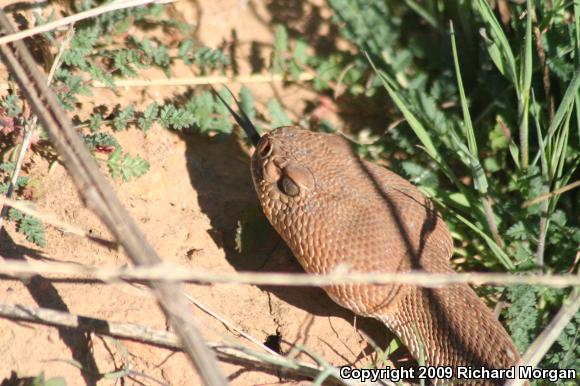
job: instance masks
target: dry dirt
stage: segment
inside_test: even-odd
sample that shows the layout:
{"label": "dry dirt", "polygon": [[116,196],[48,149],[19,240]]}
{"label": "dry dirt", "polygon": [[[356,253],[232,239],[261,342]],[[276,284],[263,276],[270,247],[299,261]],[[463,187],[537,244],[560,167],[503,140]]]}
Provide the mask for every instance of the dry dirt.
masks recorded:
{"label": "dry dirt", "polygon": [[[151,170],[141,178],[125,183],[111,180],[114,189],[162,258],[171,263],[219,272],[254,270],[265,272],[300,272],[300,268],[281,240],[274,233],[252,254],[239,254],[234,247],[236,225],[245,212],[258,210],[258,203],[250,180],[248,151],[235,136],[221,141],[196,135],[180,136],[156,126],[145,134],[132,128],[116,136],[125,150],[132,154],[139,154],[150,162]],[[64,377],[69,385],[155,384],[194,385],[199,383],[196,374],[182,353],[125,340],[118,341],[129,353],[125,358],[118,345],[111,339],[70,330],[0,319],[0,383],[14,376],[29,377],[44,372],[47,378]],[[319,289],[295,288],[264,288],[256,286],[222,285],[203,286],[187,285],[186,292],[203,305],[261,342],[280,336],[282,353],[287,353],[296,344],[308,347],[334,365],[353,364],[362,366],[370,362],[374,354],[361,335],[361,331],[370,336],[383,348],[387,342],[387,331],[374,321],[358,319],[355,327],[353,314],[337,306]],[[166,329],[166,321],[155,302],[145,289],[127,284],[57,283],[36,276],[25,280],[0,280],[1,302],[57,309],[75,314]],[[233,0],[204,0],[199,2],[180,1],[175,4],[177,14],[187,20],[199,20],[199,37],[210,47],[218,45],[236,31],[241,47],[240,73],[248,73],[249,66],[244,58],[252,42],[271,43],[273,39],[271,21],[280,19],[283,11],[293,17],[292,23],[301,23],[300,9],[285,1],[281,10],[268,3]],[[88,240],[47,227],[47,247],[41,250],[28,242],[8,223],[7,234],[1,239],[1,254],[6,259],[70,262],[101,267],[125,266],[129,259],[120,251],[104,247]],[[37,181],[35,200],[38,209],[104,238],[111,238],[105,228],[81,202],[64,168],[59,164],[50,169],[47,160],[33,154],[25,173]],[[184,93],[186,88],[158,88],[123,90],[120,96],[101,90],[86,101],[88,107],[121,98],[142,104]],[[290,112],[299,117],[307,100],[315,97],[298,86],[250,85],[259,104],[277,92]],[[302,382],[259,370],[222,362],[221,367],[234,385],[296,384]],[[192,304],[191,312],[203,328],[204,335],[211,341],[236,341],[253,348],[252,344]],[[114,380],[98,379],[89,372],[83,373],[71,364],[73,358],[87,368],[102,373],[112,372],[129,365],[134,372],[132,377]],[[191,75],[190,69],[179,69],[177,75]],[[312,362],[306,355],[300,359]]]}

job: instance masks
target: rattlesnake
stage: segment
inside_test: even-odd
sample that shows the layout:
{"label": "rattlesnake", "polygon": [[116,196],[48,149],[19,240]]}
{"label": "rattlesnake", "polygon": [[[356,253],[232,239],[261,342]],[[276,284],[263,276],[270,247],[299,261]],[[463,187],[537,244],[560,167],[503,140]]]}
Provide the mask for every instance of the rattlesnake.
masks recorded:
{"label": "rattlesnake", "polygon": [[[353,150],[348,140],[338,135],[311,132],[293,127],[281,127],[262,136],[252,157],[251,170],[255,188],[265,215],[290,248],[305,270],[314,274],[328,273],[341,266],[356,272],[404,272],[419,270],[436,273],[454,273],[449,264],[453,248],[449,230],[428,199],[411,183],[387,169],[361,159]],[[419,344],[424,344],[425,364],[431,366],[471,366],[475,368],[502,369],[515,365],[521,359],[509,336],[490,310],[467,284],[458,284],[432,289],[396,284],[389,285],[344,284],[325,286],[325,290],[335,302],[359,315],[377,318],[397,335],[417,359],[420,353]],[[501,380],[478,380],[470,384],[502,384]],[[254,131],[253,140],[258,140]]]}

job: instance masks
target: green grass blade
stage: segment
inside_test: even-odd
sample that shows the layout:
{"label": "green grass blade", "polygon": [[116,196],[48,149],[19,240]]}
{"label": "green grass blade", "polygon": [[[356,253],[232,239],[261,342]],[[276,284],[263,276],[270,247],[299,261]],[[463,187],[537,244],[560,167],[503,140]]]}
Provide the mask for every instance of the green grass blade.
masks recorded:
{"label": "green grass blade", "polygon": [[428,23],[434,28],[440,31],[443,31],[437,20],[430,12],[414,0],[405,0],[405,2],[408,6],[408,7],[414,11],[420,16]]}
{"label": "green grass blade", "polygon": [[[459,64],[453,23],[450,20],[451,43],[454,63],[457,80],[457,84],[460,96],[460,99],[464,122],[464,127],[463,131],[467,140],[468,153],[469,157],[469,163],[474,179],[475,187],[480,193],[485,194],[487,193],[488,184],[486,178],[483,168],[480,163],[478,156],[478,149],[473,126],[469,110],[469,107],[463,85]],[[459,145],[459,138],[455,138]]]}
{"label": "green grass blade", "polygon": [[566,116],[566,120],[563,125],[562,129],[559,133],[557,137],[556,144],[553,154],[552,163],[552,168],[555,172],[553,177],[557,182],[562,175],[566,159],[570,129],[570,123],[573,111],[573,104],[571,104]]}
{"label": "green grass blade", "polygon": [[580,53],[580,0],[574,0],[574,13],[575,17],[574,18],[575,22],[576,48],[576,60],[577,66],[580,65],[580,58],[577,57]]}
{"label": "green grass blade", "polygon": [[517,169],[520,169],[519,156],[519,149],[513,140],[512,138],[509,143],[509,151],[513,161],[516,166]]}
{"label": "green grass blade", "polygon": [[[558,179],[554,185],[554,190],[561,188],[569,184],[570,180],[574,177],[577,170],[580,165],[580,158],[577,158],[574,163],[570,166],[566,172],[562,177]],[[555,208],[558,201],[564,192],[552,196],[550,201],[549,212],[553,212]]]}
{"label": "green grass blade", "polygon": [[406,105],[402,97],[397,92],[391,80],[382,71],[378,70],[370,57],[366,54],[368,60],[372,67],[379,77],[384,87],[390,96],[404,116],[422,145],[421,147],[439,167],[444,174],[454,183],[458,190],[470,198],[472,202],[476,216],[482,213],[481,208],[476,205],[477,199],[466,188],[459,180],[451,168],[447,164],[441,155],[437,150],[434,145],[429,134],[425,128]]}
{"label": "green grass blade", "polygon": [[[574,0],[574,13],[576,40],[576,64],[577,68],[580,68],[580,7],[580,0]],[[576,120],[577,124],[578,136],[580,139],[580,96],[577,92],[575,95],[576,113]]]}
{"label": "green grass blade", "polygon": [[571,81],[557,110],[553,120],[548,130],[548,141],[552,137],[563,120],[567,113],[577,94],[578,90],[580,86],[580,70],[577,69],[574,74],[573,78]]}
{"label": "green grass blade", "polygon": [[[474,206],[477,198],[467,190],[447,164],[435,147],[427,131],[406,105],[393,86],[387,75],[378,70],[367,53],[367,59],[379,77],[383,85],[397,106],[402,112],[415,134],[424,146],[420,146],[431,158],[439,167],[443,172],[456,186],[461,192],[470,198]],[[481,207],[473,206],[477,214],[481,213]]]}
{"label": "green grass blade", "polygon": [[477,8],[482,18],[489,28],[491,36],[487,41],[488,45],[488,52],[501,73],[509,79],[514,85],[518,94],[519,94],[519,88],[516,70],[516,64],[514,56],[508,40],[499,22],[496,18],[487,1],[485,0],[476,0]]}
{"label": "green grass blade", "polygon": [[[552,143],[552,138],[557,131],[565,117],[569,114],[569,109],[573,107],[575,101],[578,97],[577,95],[580,84],[580,70],[576,70],[574,75],[559,105],[553,120],[550,125],[545,139],[543,144],[537,152],[545,152],[549,153],[550,147]],[[535,158],[539,158],[539,153]],[[557,138],[555,142],[559,142]],[[553,166],[552,162],[550,166]]]}
{"label": "green grass blade", "polygon": [[[549,171],[546,152],[545,150],[544,141],[542,134],[541,126],[539,118],[539,111],[534,111],[541,109],[537,107],[532,109],[532,114],[535,123],[538,142],[540,149],[538,153],[541,161],[541,168],[542,176],[545,181],[549,181]],[[535,95],[533,90],[531,94],[533,106],[537,106],[535,99]],[[534,160],[534,164],[538,161]]]}
{"label": "green grass blade", "polygon": [[[372,67],[379,77],[384,87],[406,119],[416,135],[422,143],[425,151],[435,162],[437,162],[445,174],[458,185],[459,189],[464,192],[457,178],[435,147],[427,131],[406,105],[405,103],[383,73],[377,69],[374,63],[367,53],[366,55],[368,60]],[[459,219],[484,239],[500,263],[510,271],[515,268],[513,264],[505,252],[498,246],[494,240],[483,232],[478,227],[462,216],[455,214]]]}
{"label": "green grass blade", "polygon": [[531,0],[527,0],[527,10],[526,27],[524,53],[524,59],[521,63],[520,72],[521,76],[520,93],[518,100],[520,104],[519,109],[519,128],[520,146],[521,166],[524,170],[528,167],[529,159],[528,137],[529,133],[529,105],[533,66],[532,51],[532,20],[533,10]]}
{"label": "green grass blade", "polygon": [[509,271],[514,271],[515,267],[513,263],[507,254],[497,244],[491,237],[486,234],[481,230],[477,226],[461,215],[456,213],[452,213],[456,218],[467,226],[481,237],[487,244],[495,256],[502,265]]}
{"label": "green grass blade", "polygon": [[580,137],[580,96],[576,94],[575,99],[575,103],[576,109],[575,107],[576,115],[576,119],[578,134],[579,139]]}
{"label": "green grass blade", "polygon": [[450,128],[450,135],[453,142],[465,155],[465,157],[460,157],[464,163],[466,163],[471,170],[474,181],[475,188],[484,196],[487,192],[487,180],[485,175],[485,171],[478,158],[472,154],[472,153],[469,149],[463,142],[457,133]]}
{"label": "green grass blade", "polygon": [[427,153],[438,162],[443,162],[443,160],[433,143],[430,136],[425,128],[410,110],[394,88],[389,82],[387,77],[382,71],[378,70],[374,63],[368,54],[365,53],[366,56],[373,69],[380,79],[384,87],[407,121],[416,135],[423,145]]}

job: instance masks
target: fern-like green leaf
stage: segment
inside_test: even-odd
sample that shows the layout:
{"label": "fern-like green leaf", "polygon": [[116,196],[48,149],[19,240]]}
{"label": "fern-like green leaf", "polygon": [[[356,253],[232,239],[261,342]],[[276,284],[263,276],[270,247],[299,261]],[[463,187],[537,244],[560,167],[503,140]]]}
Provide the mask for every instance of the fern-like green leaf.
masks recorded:
{"label": "fern-like green leaf", "polygon": [[523,285],[511,287],[507,289],[508,299],[511,303],[507,313],[508,318],[507,322],[509,330],[516,346],[520,352],[524,352],[529,345],[531,341],[538,324],[538,312],[536,308],[537,297],[535,289],[531,287]]}
{"label": "fern-like green leaf", "polygon": [[45,231],[44,226],[42,222],[36,218],[25,214],[16,209],[12,208],[9,212],[9,219],[16,222],[17,226],[17,231],[25,235],[27,240],[42,248],[46,247]]}
{"label": "fern-like green leaf", "polygon": [[113,178],[118,178],[120,177],[127,182],[134,178],[141,176],[147,172],[150,166],[148,162],[139,156],[132,157],[128,154],[123,154],[121,148],[119,147],[108,157],[107,164]]}

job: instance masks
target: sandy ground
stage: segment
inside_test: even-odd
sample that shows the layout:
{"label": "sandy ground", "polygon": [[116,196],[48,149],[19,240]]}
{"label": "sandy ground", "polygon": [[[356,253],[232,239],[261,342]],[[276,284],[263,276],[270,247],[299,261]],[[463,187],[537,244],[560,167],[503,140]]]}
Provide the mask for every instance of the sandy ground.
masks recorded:
{"label": "sandy ground", "polygon": [[[133,129],[117,134],[118,139],[127,152],[140,155],[150,162],[151,170],[144,176],[128,183],[110,180],[116,192],[162,258],[172,263],[220,272],[254,270],[264,272],[301,272],[299,266],[281,240],[271,229],[267,229],[258,246],[243,255],[235,250],[236,223],[260,211],[249,174],[249,152],[236,136],[220,141],[196,135],[180,136],[156,126],[145,134]],[[263,288],[256,286],[219,285],[207,286],[187,285],[187,293],[202,304],[260,342],[280,340],[282,354],[297,345],[306,346],[334,365],[351,364],[361,366],[369,364],[375,356],[360,332],[370,336],[383,348],[388,342],[388,332],[374,320],[355,319],[353,314],[337,306],[319,289],[291,288]],[[199,383],[196,374],[182,353],[125,340],[115,340],[70,330],[0,319],[0,382],[21,377],[32,377],[44,371],[47,378],[64,377],[69,385],[97,384],[194,385]],[[0,302],[50,308],[81,315],[166,329],[166,320],[145,288],[126,284],[51,283],[39,275],[25,280],[0,280]],[[196,2],[181,1],[174,4],[176,13],[186,20],[199,20],[199,38],[210,47],[230,38],[234,30],[240,43],[240,73],[248,73],[250,67],[247,55],[253,43],[272,43],[271,21],[286,20],[291,28],[303,26],[309,22],[300,7],[317,10],[317,18],[325,15],[316,2],[295,8],[292,1],[252,2],[237,0],[204,0]],[[68,262],[107,267],[128,265],[128,260],[122,252],[104,247],[88,240],[47,227],[47,247],[41,250],[28,242],[9,224],[2,240],[0,253],[6,259]],[[82,203],[64,168],[59,164],[50,169],[47,160],[34,153],[24,173],[37,181],[34,197],[38,210],[50,213],[99,237],[111,238],[103,225]],[[234,385],[296,384],[301,382],[256,369],[223,362],[221,367]],[[307,101],[314,96],[300,87],[253,85],[252,90],[259,103],[278,92],[291,115],[300,116]],[[211,341],[235,341],[254,348],[253,344],[192,304],[191,312],[202,327],[204,335]],[[123,90],[121,97],[142,104],[184,93],[185,88],[151,88],[143,91]],[[130,365],[134,375],[128,378],[112,380],[96,377],[94,373],[110,373]],[[101,103],[120,97],[100,90],[94,97]],[[82,372],[70,363],[77,360],[88,371]],[[179,69],[177,75],[191,75],[188,69]],[[303,360],[313,362],[306,355]]]}

